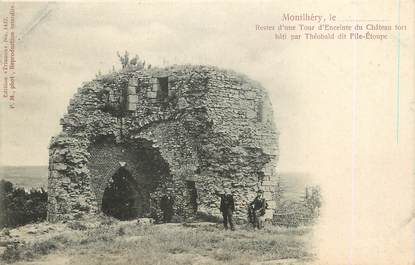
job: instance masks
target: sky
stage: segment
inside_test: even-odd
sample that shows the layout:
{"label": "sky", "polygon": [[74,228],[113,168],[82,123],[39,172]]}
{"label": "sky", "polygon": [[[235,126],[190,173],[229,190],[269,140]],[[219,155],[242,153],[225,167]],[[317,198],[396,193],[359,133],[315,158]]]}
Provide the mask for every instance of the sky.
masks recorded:
{"label": "sky", "polygon": [[[51,137],[60,131],[59,120],[65,112],[70,99],[83,82],[90,80],[100,71],[104,73],[110,71],[113,66],[120,68],[116,52],[127,50],[132,54],[137,54],[151,64],[161,66],[169,64],[208,64],[239,71],[261,82],[268,90],[271,96],[278,128],[281,133],[281,151],[289,158],[297,147],[299,126],[297,118],[300,114],[299,103],[294,91],[287,86],[288,58],[284,54],[287,48],[254,30],[255,21],[264,22],[271,19],[260,19],[264,14],[269,13],[266,6],[259,5],[259,9],[251,20],[241,19],[250,13],[251,8],[242,6],[237,11],[231,4],[223,4],[211,8],[194,4],[145,4],[135,3],[122,5],[63,3],[16,4],[16,16],[18,37],[16,57],[17,61],[17,108],[9,111],[3,106],[3,122],[7,128],[2,134],[1,164],[6,165],[46,165],[48,161],[48,152],[47,147]],[[296,170],[295,166],[290,164],[290,159],[286,159],[286,170]]]}
{"label": "sky", "polygon": [[[351,264],[370,260],[374,264],[400,264],[396,259],[409,257],[411,232],[401,230],[400,226],[413,208],[414,188],[414,86],[413,69],[414,26],[412,1],[402,2],[399,10],[394,1],[313,1],[233,2],[159,2],[87,3],[16,3],[16,18],[18,37],[16,55],[16,109],[10,110],[2,100],[1,111],[0,165],[46,165],[48,161],[48,145],[50,138],[61,130],[59,120],[65,112],[70,99],[83,82],[93,79],[98,70],[104,73],[119,65],[116,52],[127,50],[132,54],[137,54],[153,65],[182,64],[209,64],[241,72],[258,81],[268,90],[273,105],[275,121],[279,131],[280,160],[277,169],[282,172],[302,172],[321,185],[325,201],[322,222],[317,233],[320,251],[329,261],[338,260]],[[360,41],[344,40],[322,41],[278,41],[268,32],[255,31],[255,25],[279,24],[283,13],[300,14],[304,12],[327,15],[331,13],[346,21],[354,18],[377,19],[393,24],[398,21],[409,26],[409,30],[398,34],[391,32],[388,39],[381,41]],[[395,256],[398,250],[405,254]]]}

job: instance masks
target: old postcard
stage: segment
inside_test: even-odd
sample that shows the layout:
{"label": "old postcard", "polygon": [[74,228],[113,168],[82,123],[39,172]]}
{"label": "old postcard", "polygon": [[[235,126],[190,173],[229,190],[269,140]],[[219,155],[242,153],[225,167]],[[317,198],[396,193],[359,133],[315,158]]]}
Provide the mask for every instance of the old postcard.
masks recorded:
{"label": "old postcard", "polygon": [[340,1],[242,1],[0,2],[0,86],[0,263],[15,264],[280,264],[363,265],[384,264],[415,265],[415,167],[414,1]]}

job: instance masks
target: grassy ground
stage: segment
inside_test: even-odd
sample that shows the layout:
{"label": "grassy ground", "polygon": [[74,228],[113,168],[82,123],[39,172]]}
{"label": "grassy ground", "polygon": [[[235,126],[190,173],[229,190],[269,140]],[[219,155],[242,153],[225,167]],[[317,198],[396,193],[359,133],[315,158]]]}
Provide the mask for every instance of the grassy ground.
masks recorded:
{"label": "grassy ground", "polygon": [[[95,265],[120,264],[168,264],[270,264],[261,262],[278,260],[285,261],[289,260],[294,262],[289,264],[301,264],[313,258],[311,249],[308,244],[311,240],[311,228],[307,227],[299,228],[289,228],[269,227],[259,231],[246,227],[240,227],[235,231],[226,231],[218,224],[201,223],[197,224],[170,224],[141,226],[131,222],[118,222],[111,224],[101,224],[93,228],[86,228],[81,225],[69,228],[54,234],[39,237],[23,246],[6,253],[9,262],[20,265],[25,264],[53,265],[68,264],[72,265],[81,264]],[[276,262],[271,264],[288,264]]]}

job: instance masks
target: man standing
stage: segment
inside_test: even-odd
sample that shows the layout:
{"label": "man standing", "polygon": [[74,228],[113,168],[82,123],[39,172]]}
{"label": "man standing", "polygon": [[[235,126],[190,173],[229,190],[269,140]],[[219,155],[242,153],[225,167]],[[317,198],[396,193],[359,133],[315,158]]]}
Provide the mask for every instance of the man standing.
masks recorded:
{"label": "man standing", "polygon": [[234,202],[234,200],[231,192],[229,189],[225,189],[224,193],[221,194],[220,210],[223,216],[223,221],[224,227],[227,231],[228,227],[228,222],[232,231],[233,229],[234,231],[233,217],[233,213],[235,209]]}
{"label": "man standing", "polygon": [[253,218],[252,219],[254,227],[255,228],[261,229],[263,226],[263,218],[265,214],[265,211],[267,207],[267,203],[263,197],[263,192],[262,190],[258,190],[256,198],[250,203],[249,208],[251,214]]}
{"label": "man standing", "polygon": [[160,208],[163,214],[163,222],[166,223],[170,222],[173,216],[173,206],[174,202],[172,197],[170,196],[172,195],[163,195],[163,196],[160,201]]}

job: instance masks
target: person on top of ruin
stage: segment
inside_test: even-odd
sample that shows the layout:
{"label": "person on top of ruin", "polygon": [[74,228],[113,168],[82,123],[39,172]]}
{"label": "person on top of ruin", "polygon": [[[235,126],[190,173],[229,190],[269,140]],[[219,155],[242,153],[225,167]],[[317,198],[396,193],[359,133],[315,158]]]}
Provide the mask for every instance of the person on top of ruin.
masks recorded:
{"label": "person on top of ruin", "polygon": [[235,209],[234,200],[233,196],[230,190],[231,189],[225,189],[224,191],[220,193],[221,199],[220,206],[220,210],[222,214],[224,227],[227,231],[229,223],[229,225],[232,231],[236,228],[234,228],[233,217],[233,213]]}
{"label": "person on top of ruin", "polygon": [[249,204],[249,213],[252,218],[252,222],[254,227],[259,229],[263,228],[264,219],[265,211],[267,207],[267,204],[265,199],[263,196],[263,192],[262,190],[258,190],[256,198]]}

